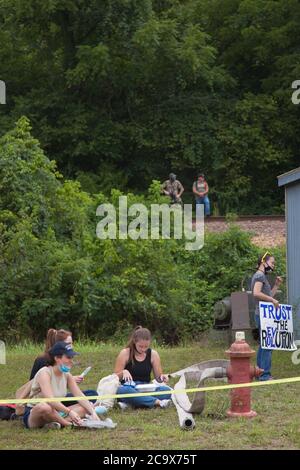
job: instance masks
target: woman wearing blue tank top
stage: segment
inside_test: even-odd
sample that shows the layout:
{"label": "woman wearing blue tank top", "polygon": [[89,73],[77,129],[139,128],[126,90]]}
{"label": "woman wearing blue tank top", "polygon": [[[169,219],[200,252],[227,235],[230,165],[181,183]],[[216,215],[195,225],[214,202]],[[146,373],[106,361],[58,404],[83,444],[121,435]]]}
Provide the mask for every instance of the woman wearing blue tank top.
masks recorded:
{"label": "woman wearing blue tank top", "polygon": [[[134,393],[138,394],[139,392],[135,387],[140,384],[149,384],[151,379],[151,372],[153,371],[155,379],[159,382],[167,383],[169,377],[162,373],[161,361],[158,353],[154,350],[150,348],[151,340],[151,332],[147,329],[138,325],[133,332],[127,347],[120,352],[116,360],[114,372],[119,376],[122,384],[117,390],[117,394],[130,394]],[[167,393],[156,396],[141,396],[119,399],[119,403],[136,407],[145,407],[152,408],[158,406],[165,409],[171,402],[171,395]],[[169,391],[171,388],[165,385],[155,387],[155,391]]]}

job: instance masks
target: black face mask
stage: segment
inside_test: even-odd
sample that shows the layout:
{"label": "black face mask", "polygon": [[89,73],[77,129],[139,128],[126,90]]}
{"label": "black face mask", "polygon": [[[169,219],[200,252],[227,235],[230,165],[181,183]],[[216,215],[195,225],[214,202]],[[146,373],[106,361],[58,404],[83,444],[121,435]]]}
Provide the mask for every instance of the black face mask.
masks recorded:
{"label": "black face mask", "polygon": [[268,264],[267,267],[263,268],[265,269],[265,273],[272,272],[275,270],[270,266]]}

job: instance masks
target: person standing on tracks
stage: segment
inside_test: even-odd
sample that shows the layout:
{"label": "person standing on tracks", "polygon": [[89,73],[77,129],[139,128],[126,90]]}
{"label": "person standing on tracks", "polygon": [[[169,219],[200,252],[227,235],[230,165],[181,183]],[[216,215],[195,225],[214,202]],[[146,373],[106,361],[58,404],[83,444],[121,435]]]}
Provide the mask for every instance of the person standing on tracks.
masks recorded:
{"label": "person standing on tracks", "polygon": [[[279,287],[282,282],[282,277],[276,277],[275,283],[272,289],[266,275],[267,273],[274,271],[275,265],[275,258],[268,251],[264,255],[259,257],[257,265],[257,270],[252,277],[251,284],[251,288],[255,302],[255,321],[258,328],[260,330],[259,302],[261,301],[272,302],[276,309],[279,305],[279,301],[274,298]],[[263,350],[260,344],[257,354],[257,366],[265,371],[262,374],[259,378],[260,381],[270,380],[274,379],[271,374],[272,350],[264,349]]]}
{"label": "person standing on tracks", "polygon": [[197,205],[204,204],[204,215],[206,216],[210,216],[210,201],[208,197],[209,188],[208,184],[205,179],[204,173],[200,173],[198,176],[197,180],[193,184],[193,192],[195,195],[196,202],[196,207],[198,206]]}
{"label": "person standing on tracks", "polygon": [[174,173],[170,173],[169,178],[169,180],[166,180],[163,184],[161,189],[162,193],[170,197],[171,200],[170,205],[177,204],[182,204],[181,196],[184,191],[184,188],[180,181],[176,179],[176,175]]}

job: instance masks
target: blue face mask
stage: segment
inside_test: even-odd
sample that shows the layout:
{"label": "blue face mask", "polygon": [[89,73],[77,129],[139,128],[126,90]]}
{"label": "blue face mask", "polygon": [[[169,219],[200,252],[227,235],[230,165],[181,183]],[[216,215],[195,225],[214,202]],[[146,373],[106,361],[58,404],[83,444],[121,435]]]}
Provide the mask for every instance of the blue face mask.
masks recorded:
{"label": "blue face mask", "polygon": [[72,367],[69,367],[63,364],[62,363],[59,367],[59,370],[64,373],[66,373],[70,372],[71,368]]}

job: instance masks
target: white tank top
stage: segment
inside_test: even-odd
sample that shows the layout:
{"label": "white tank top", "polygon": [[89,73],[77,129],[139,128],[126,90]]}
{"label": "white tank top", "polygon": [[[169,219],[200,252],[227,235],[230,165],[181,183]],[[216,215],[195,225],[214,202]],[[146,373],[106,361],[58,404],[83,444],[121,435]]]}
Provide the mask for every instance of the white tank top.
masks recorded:
{"label": "white tank top", "polygon": [[[38,380],[42,371],[46,371],[49,375],[54,398],[55,397],[65,397],[67,394],[67,376],[69,375],[64,373],[60,376],[56,376],[52,366],[47,366],[40,369],[34,377],[29,396],[29,398],[45,398],[42,393]],[[27,406],[31,407],[36,404],[28,404]]]}
{"label": "white tank top", "polygon": [[196,184],[196,190],[199,192],[205,192],[206,188],[205,182],[201,182],[201,183],[197,181]]}

